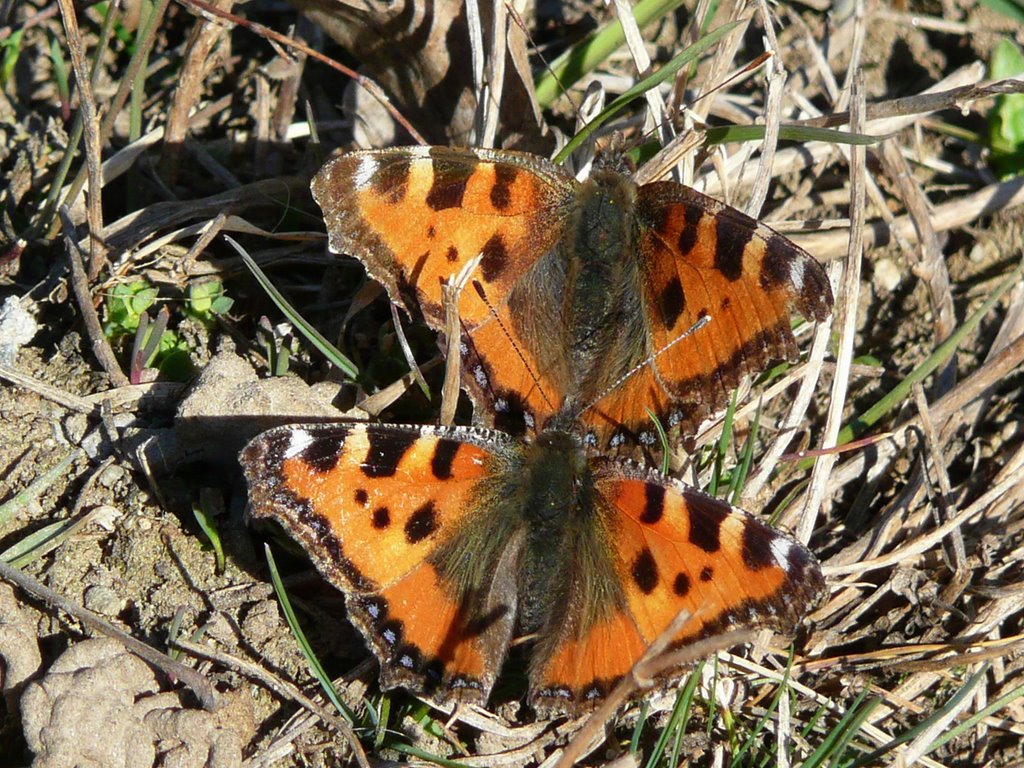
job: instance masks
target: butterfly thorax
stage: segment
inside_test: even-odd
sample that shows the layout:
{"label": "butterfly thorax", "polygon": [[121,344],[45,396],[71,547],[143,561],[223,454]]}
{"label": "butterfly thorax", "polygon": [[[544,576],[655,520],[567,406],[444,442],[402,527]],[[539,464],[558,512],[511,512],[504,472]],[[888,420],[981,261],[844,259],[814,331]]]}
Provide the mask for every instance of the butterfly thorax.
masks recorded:
{"label": "butterfly thorax", "polygon": [[[636,204],[637,187],[631,180],[614,171],[597,169],[581,187],[579,203],[563,244],[567,259],[563,314],[570,337],[569,346],[573,355],[573,374],[572,391],[593,395],[614,383],[606,380],[608,372],[627,367],[643,354],[638,342],[643,338],[642,317],[638,291],[638,260],[627,257],[635,248],[636,234],[632,215]],[[608,356],[613,357],[621,365],[608,365]]]}
{"label": "butterfly thorax", "polygon": [[[520,602],[517,625],[522,633],[532,633],[561,619],[571,587],[567,574],[581,571],[572,564],[581,558],[591,565],[585,570],[590,573],[603,559],[600,554],[607,551],[600,540],[604,528],[595,522],[597,511],[591,467],[579,438],[570,431],[545,431],[526,449],[528,453],[525,465],[527,477],[525,514],[526,540],[521,565]],[[592,607],[599,612],[609,606],[606,600],[592,601]]]}

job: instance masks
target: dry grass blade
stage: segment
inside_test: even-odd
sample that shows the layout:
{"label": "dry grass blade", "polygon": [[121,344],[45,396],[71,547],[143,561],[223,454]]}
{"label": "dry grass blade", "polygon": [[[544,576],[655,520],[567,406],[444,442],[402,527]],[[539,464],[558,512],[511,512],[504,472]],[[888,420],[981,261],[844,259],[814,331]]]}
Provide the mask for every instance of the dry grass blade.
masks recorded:
{"label": "dry grass blade", "polygon": [[72,0],[58,0],[60,7],[79,92],[79,107],[82,112],[84,129],[86,164],[90,185],[87,195],[88,203],[88,217],[90,232],[89,244],[90,252],[88,276],[91,281],[97,277],[105,264],[106,252],[102,214],[101,168],[102,140],[98,127],[99,123],[82,40],[74,7]]}
{"label": "dry grass blade", "polygon": [[296,50],[333,68],[350,78],[377,100],[419,145],[427,143],[419,133],[392,104],[386,93],[374,81],[331,59],[301,42],[266,27],[230,14],[203,0],[177,0],[184,6],[203,14],[208,14],[214,18],[243,26],[262,36],[273,44],[278,44]]}
{"label": "dry grass blade", "polygon": [[458,306],[460,295],[483,258],[482,252],[466,263],[457,275],[451,276],[443,289],[445,320],[446,358],[445,375],[442,391],[442,402],[440,411],[439,424],[447,426],[453,424],[460,391],[461,346],[461,329]]}
{"label": "dry grass blade", "polygon": [[[846,261],[839,290],[839,340],[836,369],[830,399],[828,416],[822,441],[822,446],[834,446],[842,425],[843,413],[849,385],[849,367],[853,356],[860,291],[860,274],[864,241],[856,234],[861,232],[865,213],[865,187],[866,177],[865,152],[864,147],[850,147],[850,183],[852,235],[849,242]],[[823,456],[817,460],[811,477],[806,504],[795,535],[802,541],[809,540],[821,505],[826,496],[829,475],[838,457],[833,454]],[[852,97],[852,130],[861,131],[861,117],[863,105],[863,79],[859,78],[853,80]]]}
{"label": "dry grass blade", "polygon": [[106,372],[115,386],[125,386],[131,383],[120,367],[100,324],[93,301],[86,273],[81,261],[77,244],[73,240],[73,228],[66,207],[61,207],[60,215],[65,227],[64,237],[67,257],[69,262],[71,275],[70,282],[90,339],[92,350],[97,360]]}

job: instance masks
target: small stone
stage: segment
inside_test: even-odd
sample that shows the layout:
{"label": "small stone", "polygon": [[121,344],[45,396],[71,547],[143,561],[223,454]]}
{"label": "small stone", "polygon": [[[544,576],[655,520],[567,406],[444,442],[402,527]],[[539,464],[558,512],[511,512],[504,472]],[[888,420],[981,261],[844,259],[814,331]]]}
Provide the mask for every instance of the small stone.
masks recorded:
{"label": "small stone", "polygon": [[890,293],[896,289],[901,281],[901,275],[898,267],[891,259],[883,258],[876,262],[872,281],[876,289],[880,291]]}
{"label": "small stone", "polygon": [[86,589],[83,599],[85,607],[98,614],[110,618],[118,616],[125,607],[126,603],[112,588],[102,585],[93,585]]}
{"label": "small stone", "polygon": [[110,465],[102,471],[97,480],[100,485],[106,488],[111,489],[126,476],[126,472],[122,467],[115,465]]}
{"label": "small stone", "polygon": [[64,434],[66,439],[70,445],[79,445],[83,439],[89,427],[89,418],[83,413],[75,412],[68,415],[64,420]]}
{"label": "small stone", "polygon": [[15,364],[18,351],[32,340],[38,331],[39,327],[32,314],[22,307],[21,302],[16,296],[8,296],[0,308],[0,364],[11,366]]}

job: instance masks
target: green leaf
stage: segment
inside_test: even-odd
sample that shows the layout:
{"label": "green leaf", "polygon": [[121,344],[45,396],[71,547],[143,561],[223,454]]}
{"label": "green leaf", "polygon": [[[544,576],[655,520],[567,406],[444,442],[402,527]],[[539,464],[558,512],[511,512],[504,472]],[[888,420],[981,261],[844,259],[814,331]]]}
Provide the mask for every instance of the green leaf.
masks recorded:
{"label": "green leaf", "polygon": [[[989,146],[991,150],[991,166],[1003,178],[1020,174],[1024,169],[1024,93],[999,95],[989,116]],[[1011,40],[1005,37],[995,46],[989,65],[989,74],[992,79],[1003,79],[1024,74],[1024,52]]]}
{"label": "green leaf", "polygon": [[222,315],[229,312],[234,303],[234,299],[221,295],[214,299],[211,305],[210,312],[214,315]]}
{"label": "green leaf", "polygon": [[147,310],[154,304],[158,296],[158,289],[154,288],[144,288],[136,293],[128,302],[128,307],[131,313],[138,315]]}
{"label": "green leaf", "polygon": [[981,4],[1021,24],[1024,24],[1024,3],[1019,0],[980,0]]}

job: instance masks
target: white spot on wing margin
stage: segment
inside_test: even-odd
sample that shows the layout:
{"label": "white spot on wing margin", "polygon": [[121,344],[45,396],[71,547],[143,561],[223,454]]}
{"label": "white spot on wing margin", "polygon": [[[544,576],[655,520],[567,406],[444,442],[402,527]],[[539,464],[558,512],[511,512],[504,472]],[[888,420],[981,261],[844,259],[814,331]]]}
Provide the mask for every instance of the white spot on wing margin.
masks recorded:
{"label": "white spot on wing margin", "polygon": [[784,567],[788,567],[790,560],[790,554],[794,545],[790,540],[782,536],[778,536],[771,541],[770,546],[773,555],[778,563]]}
{"label": "white spot on wing margin", "polygon": [[359,189],[367,187],[378,168],[378,161],[372,156],[368,155],[364,155],[360,160],[359,164],[353,176],[353,183],[355,188]]}
{"label": "white spot on wing margin", "polygon": [[290,430],[289,443],[282,458],[289,459],[294,457],[301,453],[309,447],[313,441],[313,437],[306,430],[298,428],[294,428]]}

